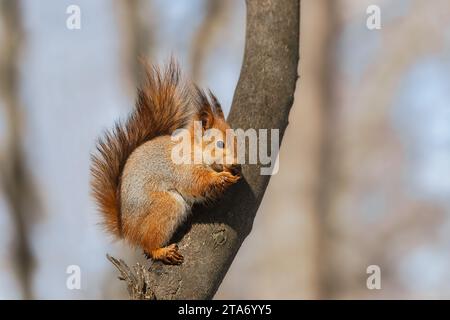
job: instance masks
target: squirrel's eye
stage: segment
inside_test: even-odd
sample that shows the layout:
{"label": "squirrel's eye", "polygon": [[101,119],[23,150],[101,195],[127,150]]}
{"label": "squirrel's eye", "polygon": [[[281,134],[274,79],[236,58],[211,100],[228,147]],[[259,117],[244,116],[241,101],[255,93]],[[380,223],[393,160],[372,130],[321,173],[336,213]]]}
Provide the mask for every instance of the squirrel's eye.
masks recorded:
{"label": "squirrel's eye", "polygon": [[220,140],[216,142],[216,144],[218,148],[223,149],[224,147],[224,142]]}

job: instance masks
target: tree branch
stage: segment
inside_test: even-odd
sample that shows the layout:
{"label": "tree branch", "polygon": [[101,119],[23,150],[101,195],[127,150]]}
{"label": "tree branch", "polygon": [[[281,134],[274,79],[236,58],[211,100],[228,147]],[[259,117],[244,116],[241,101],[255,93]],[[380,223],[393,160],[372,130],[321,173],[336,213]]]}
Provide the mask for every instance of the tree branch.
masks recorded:
{"label": "tree branch", "polygon": [[126,282],[129,295],[132,300],[155,300],[155,295],[151,289],[152,285],[149,276],[150,273],[141,264],[137,263],[134,267],[130,268],[122,259],[118,260],[111,256],[107,254],[107,259],[117,268],[120,273],[118,279]]}
{"label": "tree branch", "polygon": [[[180,252],[185,256],[183,265],[178,266],[166,266],[159,263],[152,263],[147,274],[148,280],[157,299],[209,299],[213,297],[224,277],[242,243],[251,230],[254,218],[268,184],[270,176],[260,174],[261,165],[243,165],[242,171],[244,179],[230,189],[223,199],[213,208],[195,208],[192,217],[187,226],[178,232],[173,241],[179,241]],[[279,129],[280,139],[283,135],[286,127],[296,85],[299,48],[299,30],[300,0],[247,0],[247,19],[246,42],[243,66],[228,120],[233,128],[252,129]]]}

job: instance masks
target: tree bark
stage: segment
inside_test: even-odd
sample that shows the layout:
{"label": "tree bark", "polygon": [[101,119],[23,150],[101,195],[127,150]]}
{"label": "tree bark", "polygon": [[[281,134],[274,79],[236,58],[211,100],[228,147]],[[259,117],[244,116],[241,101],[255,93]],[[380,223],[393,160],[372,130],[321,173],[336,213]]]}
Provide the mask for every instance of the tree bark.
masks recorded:
{"label": "tree bark", "polygon": [[[191,218],[183,229],[178,231],[174,239],[179,245],[180,251],[184,256],[184,263],[179,266],[166,266],[157,262],[150,265],[148,279],[152,285],[153,294],[156,299],[211,299],[217,290],[243,241],[251,231],[254,218],[268,184],[270,176],[260,174],[261,164],[242,166],[243,179],[229,190],[223,199],[213,207],[206,208],[198,207],[194,208]],[[252,129],[279,129],[279,136],[281,140],[288,123],[289,112],[292,105],[296,82],[298,77],[300,0],[247,0],[247,23],[245,51],[243,65],[228,120],[233,128]],[[121,268],[116,265],[122,272],[126,269]]]}

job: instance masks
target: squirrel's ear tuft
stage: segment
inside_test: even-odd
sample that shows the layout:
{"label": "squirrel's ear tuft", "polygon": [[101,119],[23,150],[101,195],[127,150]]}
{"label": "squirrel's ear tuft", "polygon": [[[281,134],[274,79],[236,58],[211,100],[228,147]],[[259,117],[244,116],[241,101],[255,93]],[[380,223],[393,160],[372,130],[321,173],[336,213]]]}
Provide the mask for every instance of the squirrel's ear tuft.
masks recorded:
{"label": "squirrel's ear tuft", "polygon": [[204,130],[206,130],[212,128],[214,123],[214,115],[210,105],[208,104],[202,106],[200,114],[200,119],[202,122],[202,126]]}
{"label": "squirrel's ear tuft", "polygon": [[212,104],[213,109],[214,107],[214,113],[220,118],[224,120],[225,120],[223,111],[221,107],[221,105],[216,97],[212,92],[213,91],[209,90],[208,91]]}
{"label": "squirrel's ear tuft", "polygon": [[212,128],[214,123],[214,112],[213,107],[210,102],[210,101],[204,91],[195,86],[196,98],[196,104],[197,104],[199,120],[202,121],[202,126],[204,130],[206,130]]}
{"label": "squirrel's ear tuft", "polygon": [[212,90],[208,90],[208,94],[210,98],[211,102],[211,105],[214,111],[214,113],[215,115],[223,120],[225,120],[225,116],[223,114],[222,107],[216,97],[211,91]]}

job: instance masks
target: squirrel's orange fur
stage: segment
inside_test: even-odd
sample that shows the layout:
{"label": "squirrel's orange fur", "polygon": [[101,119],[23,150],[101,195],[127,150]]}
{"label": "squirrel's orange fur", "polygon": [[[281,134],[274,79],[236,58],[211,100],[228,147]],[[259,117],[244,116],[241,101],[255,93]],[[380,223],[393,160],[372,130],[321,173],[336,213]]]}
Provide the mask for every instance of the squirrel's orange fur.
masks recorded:
{"label": "squirrel's orange fur", "polygon": [[107,230],[118,237],[126,239],[132,244],[143,248],[145,253],[154,259],[173,264],[181,263],[183,259],[175,243],[164,248],[178,226],[183,222],[193,203],[203,201],[220,196],[227,186],[236,182],[240,177],[234,174],[235,164],[221,166],[219,172],[216,166],[204,164],[174,164],[169,155],[174,144],[169,136],[177,129],[186,128],[192,132],[193,121],[201,121],[203,125],[202,129],[215,128],[225,132],[229,127],[225,120],[219,103],[212,93],[206,94],[198,88],[181,83],[179,68],[172,61],[163,71],[146,65],[147,81],[139,91],[135,110],[124,124],[119,123],[98,142],[98,153],[94,155],[91,169],[93,194],[99,206]]}

